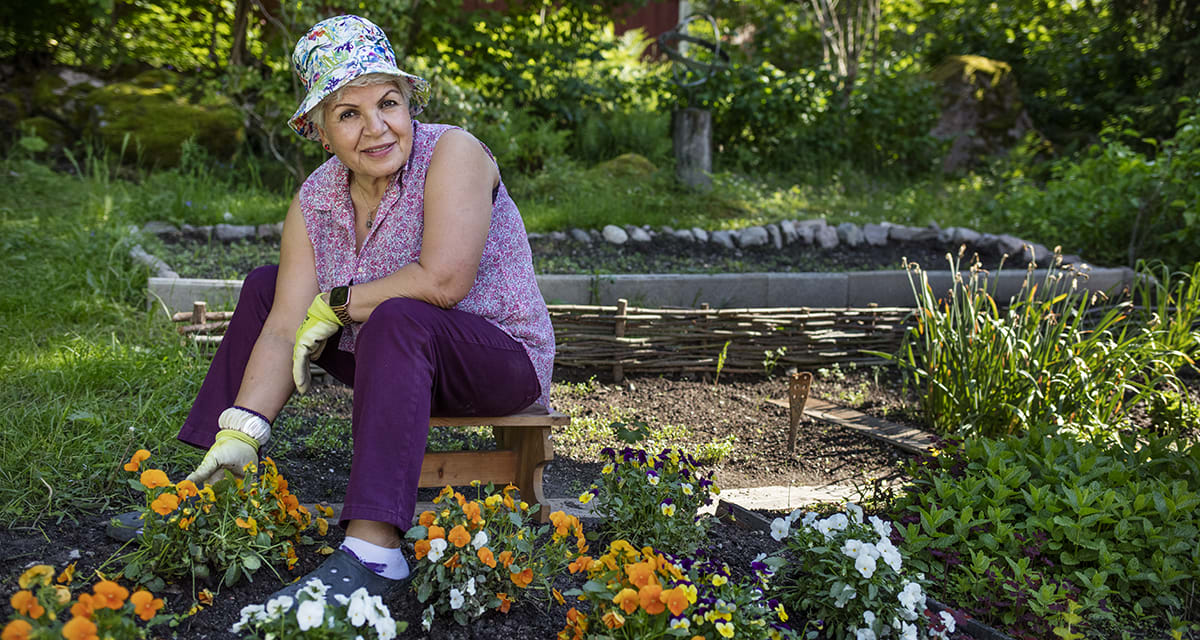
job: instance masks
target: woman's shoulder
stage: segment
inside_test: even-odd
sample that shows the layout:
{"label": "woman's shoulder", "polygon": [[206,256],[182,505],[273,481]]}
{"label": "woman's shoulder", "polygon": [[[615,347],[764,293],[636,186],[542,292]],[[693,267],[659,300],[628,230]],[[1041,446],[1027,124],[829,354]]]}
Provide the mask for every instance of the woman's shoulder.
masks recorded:
{"label": "woman's shoulder", "polygon": [[309,175],[301,186],[299,192],[299,197],[302,202],[310,202],[315,198],[324,198],[332,191],[337,190],[339,186],[347,183],[347,169],[336,156],[332,156]]}

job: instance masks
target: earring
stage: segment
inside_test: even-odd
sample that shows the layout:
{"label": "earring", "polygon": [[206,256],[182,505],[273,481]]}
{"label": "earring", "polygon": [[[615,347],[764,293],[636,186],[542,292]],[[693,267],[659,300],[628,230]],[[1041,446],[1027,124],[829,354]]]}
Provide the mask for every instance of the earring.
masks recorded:
{"label": "earring", "polygon": [[323,146],[326,151],[329,152],[331,151],[331,148],[329,144],[327,143],[326,142]]}

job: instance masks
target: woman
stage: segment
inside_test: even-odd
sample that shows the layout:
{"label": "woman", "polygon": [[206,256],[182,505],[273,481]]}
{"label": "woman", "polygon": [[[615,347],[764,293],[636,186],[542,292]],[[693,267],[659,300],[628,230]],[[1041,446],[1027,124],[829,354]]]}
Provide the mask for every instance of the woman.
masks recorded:
{"label": "woman", "polygon": [[189,480],[215,480],[258,459],[259,448],[270,437],[270,424],[294,390],[308,391],[310,359],[354,389],[352,427],[354,452],[341,523],[347,532],[343,547],[291,590],[316,577],[344,595],[363,585],[376,595],[395,587],[409,575],[400,540],[412,521],[430,415],[503,415],[548,402],[554,346],[549,316],[534,279],[529,245],[522,221],[485,146],[460,128],[413,121],[427,101],[428,83],[397,68],[391,46],[381,28],[358,16],[341,16],[318,23],[297,43],[292,62],[308,93],[289,123],[301,136],[320,141],[332,157],[310,175],[291,204],[284,225],[279,266],[256,269],[247,277],[233,318],[178,439],[209,451]]}

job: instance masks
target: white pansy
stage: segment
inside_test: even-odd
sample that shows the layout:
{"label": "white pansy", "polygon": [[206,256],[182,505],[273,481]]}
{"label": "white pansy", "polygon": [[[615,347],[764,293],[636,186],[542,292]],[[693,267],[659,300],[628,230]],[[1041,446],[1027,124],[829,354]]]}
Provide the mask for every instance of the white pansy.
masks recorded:
{"label": "white pansy", "polygon": [[876,636],[873,630],[869,628],[863,628],[855,630],[855,640],[876,640]]}
{"label": "white pansy", "polygon": [[349,602],[349,597],[343,594],[334,594],[333,598],[336,604],[343,606],[347,606]]}
{"label": "white pansy", "polygon": [[266,613],[272,618],[276,618],[281,614],[290,610],[294,603],[294,600],[291,596],[283,595],[268,601],[266,605]]}
{"label": "white pansy", "polygon": [[300,603],[296,613],[297,622],[301,631],[306,631],[320,626],[324,619],[325,604],[324,600],[307,600]]}
{"label": "white pansy", "polygon": [[470,577],[465,586],[465,590],[468,595],[474,596],[476,593],[476,588],[475,577]]}
{"label": "white pansy", "polygon": [[802,520],[802,524],[807,527],[812,527],[819,517],[819,513],[810,511],[805,513]]}
{"label": "white pansy", "polygon": [[956,623],[953,615],[946,611],[940,611],[939,615],[946,629],[947,633],[953,633],[956,627]]}
{"label": "white pansy", "polygon": [[[925,609],[925,596],[921,589],[920,585],[916,583],[910,582],[905,584],[901,592],[898,596],[899,601],[902,606],[902,612],[915,615],[917,611]],[[912,617],[904,616],[909,620],[915,619]]]}
{"label": "white pansy", "polygon": [[373,626],[380,640],[391,640],[397,636],[397,624],[388,614],[387,616],[382,616],[376,621]]}
{"label": "white pansy", "polygon": [[863,615],[864,623],[869,627],[873,625],[876,619],[876,616],[873,611],[869,610],[865,610]]}
{"label": "white pansy", "polygon": [[900,640],[918,640],[918,632],[916,625],[908,622],[902,622],[901,627]]}
{"label": "white pansy", "polygon": [[857,558],[862,553],[863,542],[856,539],[848,539],[842,544],[841,552],[848,557],[853,558]]}
{"label": "white pansy", "polygon": [[261,605],[246,605],[241,611],[241,616],[238,622],[231,627],[231,632],[236,633],[240,632],[243,627],[253,619],[260,620],[260,616],[264,615],[264,607]]}
{"label": "white pansy", "polygon": [[875,530],[881,539],[889,539],[892,531],[892,525],[888,522],[876,516],[870,516],[868,519],[871,525]]}
{"label": "white pansy", "polygon": [[463,606],[465,599],[462,592],[455,588],[451,588],[449,594],[449,603],[452,610],[458,610]]}
{"label": "white pansy", "polygon": [[426,631],[430,631],[435,612],[434,606],[431,605],[424,610],[422,614],[422,621],[421,626]]}
{"label": "white pansy", "polygon": [[772,521],[770,534],[773,539],[780,542],[786,538],[790,529],[790,521],[783,518],[777,518]]}
{"label": "white pansy", "polygon": [[299,593],[306,594],[312,599],[324,600],[324,599],[329,587],[320,580],[316,578],[313,578],[306,583]]}
{"label": "white pansy", "polygon": [[368,613],[371,609],[368,599],[360,596],[359,591],[366,593],[365,589],[361,588],[353,593],[347,608],[346,615],[352,625],[358,628],[367,622]]}
{"label": "white pansy", "polygon": [[881,539],[875,546],[884,562],[899,574],[902,564],[902,558],[898,548],[887,539]]}
{"label": "white pansy", "polygon": [[447,547],[447,541],[443,538],[437,538],[430,541],[430,549],[427,555],[428,560],[432,563],[439,562]]}
{"label": "white pansy", "polygon": [[862,543],[860,551],[860,555],[867,555],[877,560],[881,554],[875,545],[871,543]]}
{"label": "white pansy", "polygon": [[472,545],[477,551],[483,547],[486,546],[489,540],[487,533],[481,529],[474,537],[472,541]]}
{"label": "white pansy", "polygon": [[875,558],[865,553],[859,555],[855,560],[855,568],[863,577],[868,579],[872,577],[877,567]]}
{"label": "white pansy", "polygon": [[861,507],[853,503],[846,503],[846,513],[848,514],[851,521],[856,524],[860,524],[864,522],[863,517],[864,513]]}

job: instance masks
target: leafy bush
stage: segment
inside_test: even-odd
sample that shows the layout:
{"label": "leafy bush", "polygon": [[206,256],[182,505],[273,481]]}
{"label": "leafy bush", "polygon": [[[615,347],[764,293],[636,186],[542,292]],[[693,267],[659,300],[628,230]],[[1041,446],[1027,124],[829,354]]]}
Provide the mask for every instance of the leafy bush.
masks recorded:
{"label": "leafy bush", "polygon": [[[1194,178],[1200,170],[1200,108],[1191,102],[1178,119],[1174,138],[1162,140],[1143,138],[1127,117],[1101,131],[1101,142],[1088,148],[1082,157],[1063,159],[1051,165],[1050,178],[1042,185],[1013,174],[994,201],[987,203],[988,215],[1003,225],[1034,239],[1063,238],[1066,229],[1071,240],[1069,249],[1099,263],[1136,265],[1140,258],[1155,259],[1175,267],[1188,267],[1195,262],[1200,244],[1200,183]],[[1148,145],[1155,150],[1151,154],[1138,149]]]}
{"label": "leafy bush", "polygon": [[703,541],[710,520],[697,514],[699,507],[711,503],[710,492],[720,492],[712,483],[712,472],[701,472],[694,457],[681,451],[668,448],[655,455],[642,450],[626,447],[619,452],[607,446],[601,450],[602,470],[599,484],[594,484],[579,497],[580,502],[587,503],[595,499],[593,510],[609,535],[664,549],[693,550]]}
{"label": "leafy bush", "polygon": [[270,640],[276,638],[319,638],[323,640],[390,640],[396,637],[398,631],[407,630],[408,622],[394,620],[388,608],[379,596],[370,596],[365,588],[359,588],[348,596],[335,594],[333,603],[328,602],[325,597],[329,587],[315,578],[306,583],[295,598],[283,596],[271,600],[265,605],[248,605],[242,609],[239,621],[232,626],[231,632],[256,640]]}
{"label": "leafy bush", "polygon": [[513,498],[516,488],[510,485],[497,494],[490,486],[480,490],[480,483],[474,482],[480,493],[473,501],[447,486],[434,501],[442,507],[420,514],[418,524],[407,531],[406,538],[414,541],[416,564],[412,567],[413,583],[419,602],[429,604],[422,616],[422,627],[428,632],[437,614],[450,615],[459,625],[465,625],[484,614],[489,609],[497,609],[504,613],[527,592],[540,591],[548,599],[553,592],[550,583],[576,555],[584,553],[587,547],[582,528],[577,518],[558,512],[550,514],[551,523],[535,529],[529,525],[530,506]]}
{"label": "leafy bush", "polygon": [[632,640],[648,640],[665,637],[742,638],[750,640],[774,640],[797,637],[786,623],[788,616],[783,607],[766,599],[764,588],[773,572],[769,560],[755,562],[753,578],[734,579],[728,566],[703,551],[676,557],[644,546],[640,552],[626,540],[618,539],[611,544],[604,556],[594,559],[585,555],[570,565],[571,573],[586,572],[587,581],[582,588],[567,591],[564,596],[575,596],[591,605],[582,612],[572,607],[567,614],[567,624],[558,637],[597,640],[617,637]]}
{"label": "leafy bush", "polygon": [[932,584],[937,596],[962,607],[989,624],[1001,625],[1021,637],[1049,638],[1055,621],[1072,600],[1082,605],[1080,612],[1090,628],[1126,615],[1167,617],[1171,614],[1196,620],[1200,613],[1193,594],[1200,583],[1200,548],[1195,544],[1200,522],[1200,447],[1176,439],[1133,432],[1124,433],[1110,446],[1092,442],[1080,443],[1046,428],[1031,428],[1026,437],[997,439],[971,436],[925,458],[914,470],[913,487],[898,502],[898,525],[915,566],[938,579]]}
{"label": "leafy bush", "polygon": [[[269,457],[262,461],[262,474],[255,476],[255,469],[247,465],[248,476],[244,479],[226,477],[215,484],[199,488],[188,479],[172,484],[164,472],[158,469],[142,469],[140,464],[151,456],[147,450],[139,450],[124,467],[126,471],[140,473],[138,479],[129,479],[130,486],[144,495],[144,503],[135,507],[141,514],[142,534],[137,537],[137,549],[121,556],[124,576],[156,590],[164,588],[163,578],[188,575],[201,579],[219,576],[222,583],[232,586],[244,576],[249,578],[265,565],[284,564],[289,571],[298,561],[295,544],[311,544],[312,540],[302,534],[312,522],[312,515],[288,489],[288,484]],[[328,524],[322,519],[317,520],[323,536]]]}
{"label": "leafy bush", "polygon": [[9,600],[14,610],[2,632],[3,638],[17,640],[28,638],[60,638],[77,639],[103,637],[134,640],[152,637],[150,627],[164,622],[167,616],[157,614],[165,602],[144,589],[130,594],[129,590],[114,581],[102,579],[93,586],[92,593],[80,593],[74,597],[71,591],[75,565],[71,564],[54,579],[55,570],[50,565],[35,565],[24,572],[18,579],[19,590]]}
{"label": "leafy bush", "polygon": [[803,514],[799,511],[772,521],[771,536],[784,544],[786,549],[775,557],[780,572],[769,589],[790,610],[808,620],[805,631],[819,632],[823,638],[937,638],[947,640],[958,624],[950,612],[932,613],[927,607],[923,576],[904,569],[907,554],[893,543],[894,532],[892,524],[874,516],[865,523],[861,507],[850,504],[846,511],[821,518],[814,511]]}
{"label": "leafy bush", "polygon": [[[960,259],[950,259],[954,282],[947,298],[939,299],[929,284],[927,274],[916,265],[907,265],[918,304],[916,326],[908,330],[896,361],[921,391],[921,409],[940,433],[969,433],[990,436],[1018,433],[1029,425],[1069,423],[1091,429],[1111,429],[1128,408],[1149,397],[1159,385],[1178,386],[1173,364],[1187,357],[1177,349],[1188,348],[1189,334],[1172,328],[1172,318],[1148,327],[1132,319],[1129,300],[1107,308],[1097,307],[1094,296],[1077,288],[1078,273],[1059,267],[1057,256],[1038,283],[1031,264],[1021,289],[1005,307],[1000,307],[988,289],[988,275],[975,260],[964,274],[960,268]],[[992,293],[1001,276],[994,274]],[[1200,304],[1195,298],[1190,303],[1195,310]]]}

